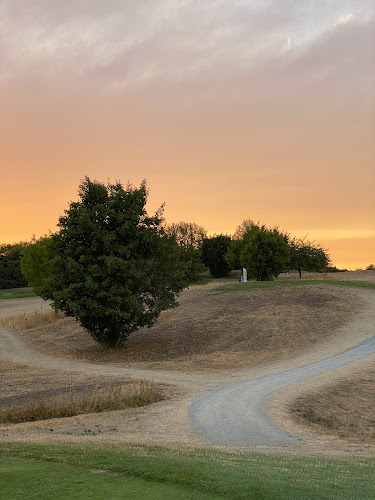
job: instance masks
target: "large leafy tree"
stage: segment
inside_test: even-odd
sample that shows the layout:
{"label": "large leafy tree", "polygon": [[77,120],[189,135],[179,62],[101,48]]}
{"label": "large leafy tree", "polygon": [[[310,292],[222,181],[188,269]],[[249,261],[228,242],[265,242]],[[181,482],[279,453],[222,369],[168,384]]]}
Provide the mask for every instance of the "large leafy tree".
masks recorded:
{"label": "large leafy tree", "polygon": [[[144,181],[138,190],[128,185],[125,189],[120,183],[105,185],[86,177],[79,187],[79,200],[73,203],[59,220],[59,232],[53,235],[48,245],[48,264],[42,268],[48,277],[42,280],[38,289],[42,297],[52,301],[53,307],[76,319],[99,342],[110,346],[121,345],[131,333],[144,326],[150,327],[154,324],[161,311],[177,305],[176,296],[187,284],[186,264],[183,260],[175,239],[165,234],[162,227],[162,210],[151,216],[146,213],[147,189]],[[34,280],[25,263],[25,270],[32,285]]]}
{"label": "large leafy tree", "polygon": [[230,246],[231,238],[225,235],[217,235],[203,240],[202,253],[202,261],[209,269],[212,276],[216,278],[225,276],[230,272],[230,267],[226,259],[226,255]]}
{"label": "large leafy tree", "polygon": [[266,281],[271,280],[286,268],[289,258],[289,246],[282,234],[275,228],[270,229],[263,226],[254,225],[243,235],[243,243],[240,255],[241,266],[246,268],[248,273],[249,277],[256,278],[257,281]]}

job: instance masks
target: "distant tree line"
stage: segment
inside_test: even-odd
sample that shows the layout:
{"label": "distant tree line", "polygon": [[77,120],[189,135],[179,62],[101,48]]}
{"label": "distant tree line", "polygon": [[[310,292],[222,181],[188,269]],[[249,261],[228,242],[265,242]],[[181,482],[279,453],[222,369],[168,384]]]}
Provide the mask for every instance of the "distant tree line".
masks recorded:
{"label": "distant tree line", "polygon": [[272,280],[282,272],[296,269],[301,277],[303,271],[320,272],[329,270],[330,259],[326,249],[320,245],[303,238],[292,237],[289,233],[283,232],[277,227],[266,227],[247,218],[236,230],[233,237],[225,235],[217,235],[203,241],[202,254],[203,261],[214,277],[226,276],[230,270],[246,268],[249,277],[259,281]]}

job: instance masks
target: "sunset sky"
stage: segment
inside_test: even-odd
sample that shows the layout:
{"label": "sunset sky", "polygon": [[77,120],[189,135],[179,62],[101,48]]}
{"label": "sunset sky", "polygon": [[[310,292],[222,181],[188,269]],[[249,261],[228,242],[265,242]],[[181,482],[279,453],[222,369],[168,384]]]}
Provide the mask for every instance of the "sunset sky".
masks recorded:
{"label": "sunset sky", "polygon": [[105,182],[119,180],[137,185],[146,177],[150,192],[148,208],[154,212],[164,201],[166,221],[192,221],[204,226],[209,233],[233,233],[242,220],[249,218],[316,241],[328,247],[334,265],[354,269],[375,262],[375,0],[51,0],[0,0],[0,242],[15,242],[56,230],[57,218],[77,196],[78,183],[85,176]]}

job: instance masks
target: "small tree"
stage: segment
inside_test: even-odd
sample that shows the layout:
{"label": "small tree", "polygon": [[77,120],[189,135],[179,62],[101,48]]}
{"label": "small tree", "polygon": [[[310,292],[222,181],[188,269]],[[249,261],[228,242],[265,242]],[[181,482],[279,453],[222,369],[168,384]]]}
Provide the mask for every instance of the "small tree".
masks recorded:
{"label": "small tree", "polygon": [[[70,203],[70,207],[59,220],[59,232],[51,236],[47,254],[48,263],[44,262],[42,268],[49,277],[41,281],[40,290],[43,298],[52,300],[53,307],[76,319],[99,342],[112,347],[123,343],[130,334],[141,327],[153,325],[161,311],[177,306],[176,296],[187,284],[186,265],[181,258],[181,254],[174,238],[164,234],[162,227],[161,209],[151,217],[145,211],[147,192],[145,181],[138,190],[129,185],[124,189],[120,183],[104,185],[86,177],[79,188],[79,202]],[[32,285],[38,281],[28,269],[34,269],[30,262],[25,261],[24,268]],[[35,262],[42,250],[40,242],[34,256],[30,253],[28,257]]]}
{"label": "small tree", "polygon": [[330,258],[326,250],[320,245],[309,241],[305,238],[299,239],[294,238],[289,241],[290,253],[290,268],[298,270],[300,277],[302,276],[302,271],[313,272],[321,272],[326,271],[330,263]]}
{"label": "small tree", "polygon": [[266,281],[271,280],[286,268],[287,263],[289,259],[289,248],[282,234],[278,232],[277,228],[272,229],[268,229],[264,226],[253,225],[246,233],[243,238],[243,247],[240,254],[241,267],[246,267],[249,276],[255,277],[257,281]]}
{"label": "small tree", "polygon": [[218,235],[203,240],[202,253],[202,261],[209,269],[212,276],[216,278],[225,276],[230,272],[230,267],[225,257],[230,245],[231,237],[224,235]]}
{"label": "small tree", "polygon": [[370,265],[366,267],[366,270],[370,270],[375,271],[375,266],[374,264],[370,264]]}

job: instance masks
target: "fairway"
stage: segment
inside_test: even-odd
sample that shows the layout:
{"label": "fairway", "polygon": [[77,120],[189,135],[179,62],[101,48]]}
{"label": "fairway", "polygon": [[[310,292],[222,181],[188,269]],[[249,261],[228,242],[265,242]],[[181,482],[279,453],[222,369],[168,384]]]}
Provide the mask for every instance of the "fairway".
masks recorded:
{"label": "fairway", "polygon": [[79,498],[84,499],[208,499],[215,498],[259,500],[273,499],[296,500],[339,500],[368,499],[375,497],[375,489],[372,479],[375,468],[374,460],[361,458],[337,459],[318,457],[290,457],[249,453],[228,453],[206,450],[171,450],[166,448],[133,446],[129,447],[59,446],[9,444],[0,446],[0,496],[11,500],[36,499],[56,499],[67,500]]}

